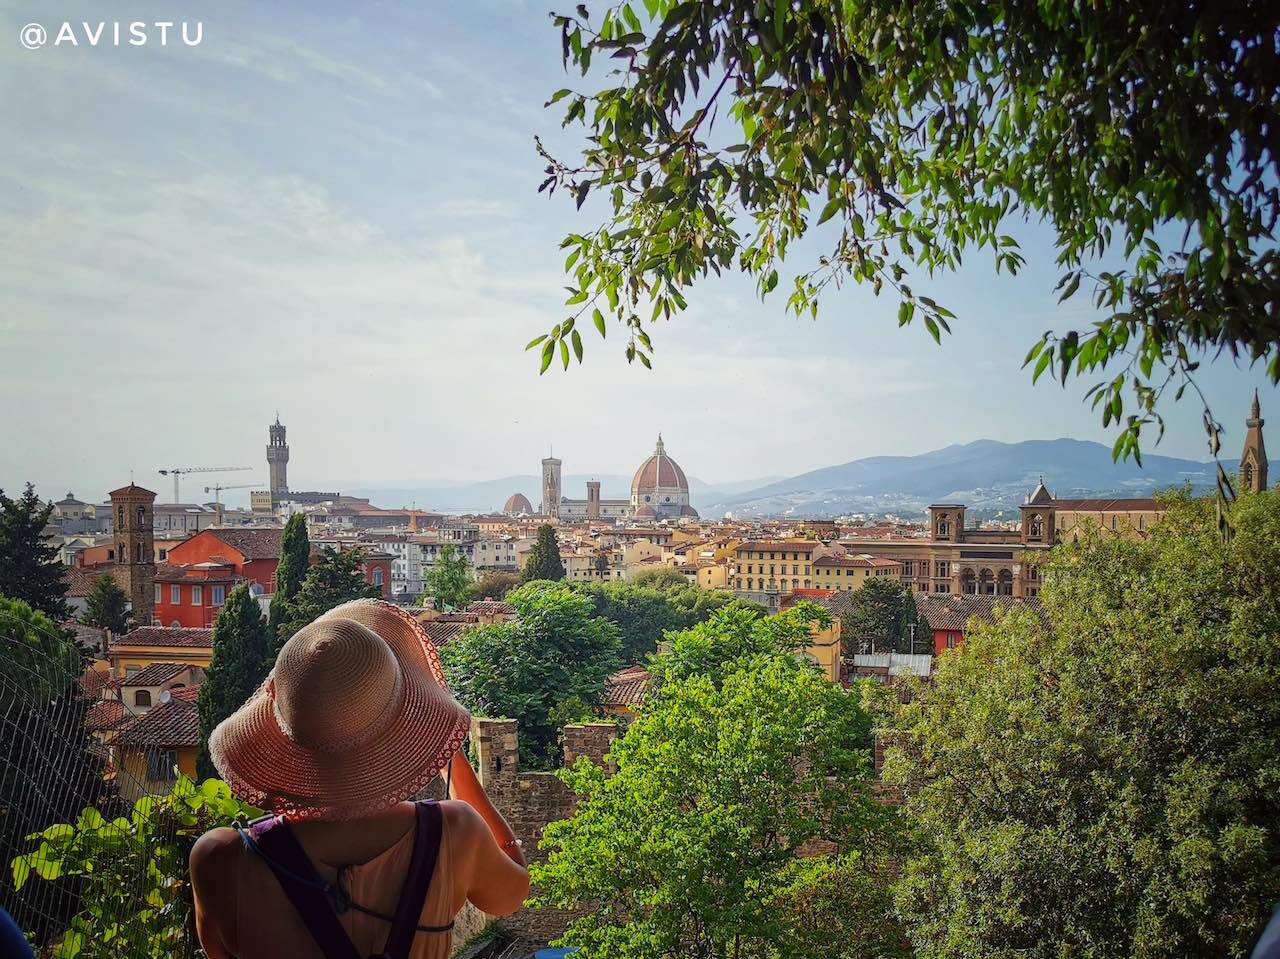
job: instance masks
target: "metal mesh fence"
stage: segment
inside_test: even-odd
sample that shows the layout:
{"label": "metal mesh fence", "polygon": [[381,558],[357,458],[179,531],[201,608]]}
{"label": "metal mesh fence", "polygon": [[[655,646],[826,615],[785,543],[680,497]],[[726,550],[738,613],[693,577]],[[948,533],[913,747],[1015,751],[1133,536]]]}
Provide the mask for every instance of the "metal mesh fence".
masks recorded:
{"label": "metal mesh fence", "polygon": [[23,930],[41,957],[199,956],[190,922],[190,895],[185,862],[191,845],[203,829],[225,819],[228,796],[207,794],[175,772],[172,750],[141,744],[122,747],[122,739],[146,710],[124,702],[92,662],[92,652],[76,643],[74,633],[0,608],[0,867],[0,902]]}

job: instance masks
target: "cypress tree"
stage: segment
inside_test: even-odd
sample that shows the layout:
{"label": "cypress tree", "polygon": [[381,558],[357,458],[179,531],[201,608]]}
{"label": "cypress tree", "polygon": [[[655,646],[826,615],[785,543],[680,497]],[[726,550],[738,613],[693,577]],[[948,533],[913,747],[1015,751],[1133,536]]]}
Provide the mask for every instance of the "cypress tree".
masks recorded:
{"label": "cypress tree", "polygon": [[23,494],[15,500],[8,497],[0,489],[0,594],[26,602],[31,608],[43,613],[56,621],[67,618],[69,614],[65,601],[68,585],[65,579],[66,566],[58,559],[58,547],[44,535],[53,511],[52,503],[42,506],[35,494],[33,485],[28,483]]}
{"label": "cypress tree", "polygon": [[86,608],[83,618],[85,624],[108,630],[118,636],[129,631],[128,598],[109,573],[103,573],[95,581],[86,598]]}
{"label": "cypress tree", "polygon": [[310,545],[306,527],[306,517],[300,513],[294,513],[286,523],[281,540],[281,552],[276,574],[276,588],[270,604],[269,620],[272,642],[268,667],[286,638],[282,633],[283,624],[289,619],[291,607],[309,568],[310,556]]}
{"label": "cypress tree", "polygon": [[538,580],[558,580],[566,578],[566,571],[560,557],[558,540],[554,527],[549,524],[543,524],[538,527],[536,541],[529,553],[522,574],[522,582]]}
{"label": "cypress tree", "polygon": [[208,738],[215,727],[244,703],[263,679],[269,639],[268,627],[263,621],[258,603],[250,593],[248,584],[241,584],[232,591],[214,623],[212,660],[198,694],[198,713],[201,744],[197,760],[197,773],[202,778],[217,776],[208,752]]}

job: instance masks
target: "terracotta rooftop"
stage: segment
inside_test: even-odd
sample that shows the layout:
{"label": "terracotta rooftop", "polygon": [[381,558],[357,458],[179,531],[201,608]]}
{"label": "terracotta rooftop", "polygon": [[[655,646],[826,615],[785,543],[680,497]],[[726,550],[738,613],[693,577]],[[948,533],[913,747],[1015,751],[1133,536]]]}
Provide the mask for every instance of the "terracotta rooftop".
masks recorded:
{"label": "terracotta rooftop", "polygon": [[212,628],[199,628],[146,626],[137,628],[112,643],[110,647],[127,646],[147,646],[193,648],[212,648]]}
{"label": "terracotta rooftop", "polygon": [[808,540],[762,540],[758,541],[747,541],[738,546],[736,552],[751,551],[769,551],[810,552],[821,547],[821,543]]}
{"label": "terracotta rooftop", "polygon": [[633,492],[664,488],[680,489],[687,492],[689,487],[687,479],[682,469],[666,452],[660,435],[654,453],[643,462],[633,477],[632,488]]}
{"label": "terracotta rooftop", "polygon": [[220,529],[208,531],[208,535],[212,535],[244,556],[247,561],[266,559],[279,559],[283,529],[277,528],[255,528],[253,529]]}
{"label": "terracotta rooftop", "polygon": [[103,732],[115,729],[132,717],[121,701],[114,699],[99,699],[92,703],[86,712],[85,719],[85,729],[90,732]]}
{"label": "terracotta rooftop", "polygon": [[121,687],[160,686],[190,669],[187,665],[182,663],[153,662],[137,673],[119,680],[118,683]]}
{"label": "terracotta rooftop", "polygon": [[953,630],[963,631],[971,619],[976,618],[984,622],[993,622],[997,610],[1019,605],[1040,612],[1042,607],[1039,598],[1019,598],[1004,596],[960,594],[936,594],[916,593],[915,597],[919,614],[927,621],[932,629]]}
{"label": "terracotta rooftop", "polygon": [[515,607],[504,601],[487,599],[474,601],[465,608],[467,612],[486,615],[511,615],[515,613]]}
{"label": "terracotta rooftop", "polygon": [[434,645],[438,648],[448,644],[472,624],[465,621],[457,621],[450,619],[438,619],[424,622],[421,624]]}
{"label": "terracotta rooftop", "polygon": [[637,665],[625,668],[611,675],[606,681],[603,697],[604,706],[629,707],[642,703],[648,686],[652,677],[646,668]]}
{"label": "terracotta rooftop", "polygon": [[876,568],[897,567],[902,564],[895,560],[858,555],[850,556],[827,555],[814,560],[814,566],[849,568]]}
{"label": "terracotta rooftop", "polygon": [[168,702],[161,703],[133,721],[122,730],[117,741],[120,746],[168,748],[175,747],[193,747],[199,745],[198,712],[195,702],[173,696]]}
{"label": "terracotta rooftop", "polygon": [[1162,511],[1166,508],[1154,498],[1083,498],[1081,499],[1054,499],[1051,504],[1055,509],[1087,512],[1098,511]]}

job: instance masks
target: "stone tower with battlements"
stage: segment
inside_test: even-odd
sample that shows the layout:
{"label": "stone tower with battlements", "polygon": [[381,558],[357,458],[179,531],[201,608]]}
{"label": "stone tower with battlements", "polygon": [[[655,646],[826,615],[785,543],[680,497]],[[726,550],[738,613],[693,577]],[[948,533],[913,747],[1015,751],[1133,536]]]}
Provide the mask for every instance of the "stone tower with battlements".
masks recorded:
{"label": "stone tower with battlements", "polygon": [[289,458],[289,449],[286,439],[286,427],[281,424],[277,413],[276,422],[269,426],[269,441],[266,451],[269,470],[270,491],[274,494],[288,493],[287,466]]}
{"label": "stone tower with battlements", "polygon": [[136,626],[148,626],[152,624],[154,613],[154,583],[156,570],[154,548],[153,509],[156,493],[131,484],[110,493],[114,539],[115,563],[114,577],[132,604],[132,619]]}
{"label": "stone tower with battlements", "polygon": [[1268,478],[1268,464],[1262,432],[1264,421],[1261,416],[1259,398],[1256,389],[1249,416],[1245,422],[1247,431],[1239,469],[1239,482],[1242,491],[1261,492],[1267,488]]}

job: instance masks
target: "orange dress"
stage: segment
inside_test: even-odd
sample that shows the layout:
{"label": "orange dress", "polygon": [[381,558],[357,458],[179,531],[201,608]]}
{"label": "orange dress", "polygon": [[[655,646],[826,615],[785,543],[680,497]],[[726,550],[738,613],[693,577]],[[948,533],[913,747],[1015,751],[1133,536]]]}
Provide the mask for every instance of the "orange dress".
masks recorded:
{"label": "orange dress", "polygon": [[[237,954],[240,959],[279,959],[282,955],[302,959],[324,959],[324,955],[267,865],[257,856],[245,849],[237,864]],[[416,823],[398,841],[370,860],[344,869],[343,883],[352,901],[388,916],[394,914],[413,851]],[[422,926],[445,926],[452,922],[463,903],[453,901],[455,893],[450,879],[454,854],[447,822],[443,822],[438,858],[419,921]],[[353,909],[338,917],[359,954],[367,957],[383,949],[391,924]],[[452,932],[419,932],[415,935],[408,959],[447,959],[452,949]],[[336,879],[336,870],[315,863],[318,874],[332,884]]]}

